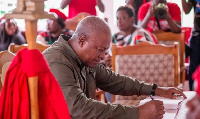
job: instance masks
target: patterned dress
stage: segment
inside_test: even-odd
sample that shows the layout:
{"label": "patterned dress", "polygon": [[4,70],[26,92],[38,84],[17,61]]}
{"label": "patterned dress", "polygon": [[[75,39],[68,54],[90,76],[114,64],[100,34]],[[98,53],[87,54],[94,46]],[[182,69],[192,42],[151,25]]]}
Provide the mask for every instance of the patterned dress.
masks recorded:
{"label": "patterned dress", "polygon": [[120,46],[134,45],[140,43],[138,42],[147,41],[154,43],[154,44],[158,44],[156,37],[152,34],[146,30],[142,28],[138,28],[131,34],[130,34],[127,36],[120,35],[119,33],[114,34],[113,37],[112,42],[117,45]]}

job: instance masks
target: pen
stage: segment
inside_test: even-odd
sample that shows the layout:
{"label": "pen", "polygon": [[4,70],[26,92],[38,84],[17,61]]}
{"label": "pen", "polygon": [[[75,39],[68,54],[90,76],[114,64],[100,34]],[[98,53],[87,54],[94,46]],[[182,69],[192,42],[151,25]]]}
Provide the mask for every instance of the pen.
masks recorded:
{"label": "pen", "polygon": [[154,99],[151,94],[150,97],[153,101]]}

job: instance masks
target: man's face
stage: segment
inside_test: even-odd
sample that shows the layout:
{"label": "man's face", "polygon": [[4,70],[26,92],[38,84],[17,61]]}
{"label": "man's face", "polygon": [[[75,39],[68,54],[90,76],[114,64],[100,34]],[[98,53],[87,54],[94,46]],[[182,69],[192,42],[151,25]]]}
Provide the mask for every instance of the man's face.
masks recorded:
{"label": "man's face", "polygon": [[119,10],[116,15],[117,21],[117,25],[119,29],[119,30],[124,31],[130,27],[132,27],[133,23],[133,19],[134,21],[133,17],[129,17],[125,10]]}
{"label": "man's face", "polygon": [[200,98],[197,93],[196,96],[195,96],[190,100],[186,103],[188,104],[186,104],[189,109],[187,113],[187,117],[186,115],[187,119],[200,119]]}
{"label": "man's face", "polygon": [[86,41],[83,46],[82,48],[82,52],[80,56],[79,57],[86,66],[91,67],[91,68],[96,66],[100,61],[104,59],[106,50],[109,48],[111,40],[111,35],[107,34],[100,34],[102,33],[92,36],[94,37],[90,36],[92,37],[88,37],[85,35],[80,37],[80,38],[83,37],[87,40]]}
{"label": "man's face", "polygon": [[51,33],[56,33],[57,32],[59,28],[59,23],[58,25],[57,20],[53,20],[49,19],[47,21],[47,31],[49,31]]}

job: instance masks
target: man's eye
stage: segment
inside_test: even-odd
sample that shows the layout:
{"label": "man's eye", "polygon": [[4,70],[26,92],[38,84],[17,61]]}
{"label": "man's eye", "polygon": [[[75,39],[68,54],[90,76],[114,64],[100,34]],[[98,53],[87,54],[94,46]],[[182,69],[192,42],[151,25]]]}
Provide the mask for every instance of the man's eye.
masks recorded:
{"label": "man's eye", "polygon": [[99,52],[103,52],[105,50],[99,49]]}

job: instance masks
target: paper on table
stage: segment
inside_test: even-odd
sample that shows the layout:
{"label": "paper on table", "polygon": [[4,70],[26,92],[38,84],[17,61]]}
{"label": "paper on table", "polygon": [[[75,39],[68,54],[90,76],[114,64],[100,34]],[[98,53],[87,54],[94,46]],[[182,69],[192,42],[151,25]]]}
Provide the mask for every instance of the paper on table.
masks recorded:
{"label": "paper on table", "polygon": [[[175,99],[164,98],[162,97],[157,96],[153,96],[154,100],[158,100],[163,101],[163,102],[165,109],[169,110],[167,109],[172,110],[176,110],[178,107],[178,103],[182,101],[184,98],[182,97],[178,97]],[[149,96],[148,98],[147,98],[143,100],[141,100],[139,105],[141,105],[152,100]]]}

